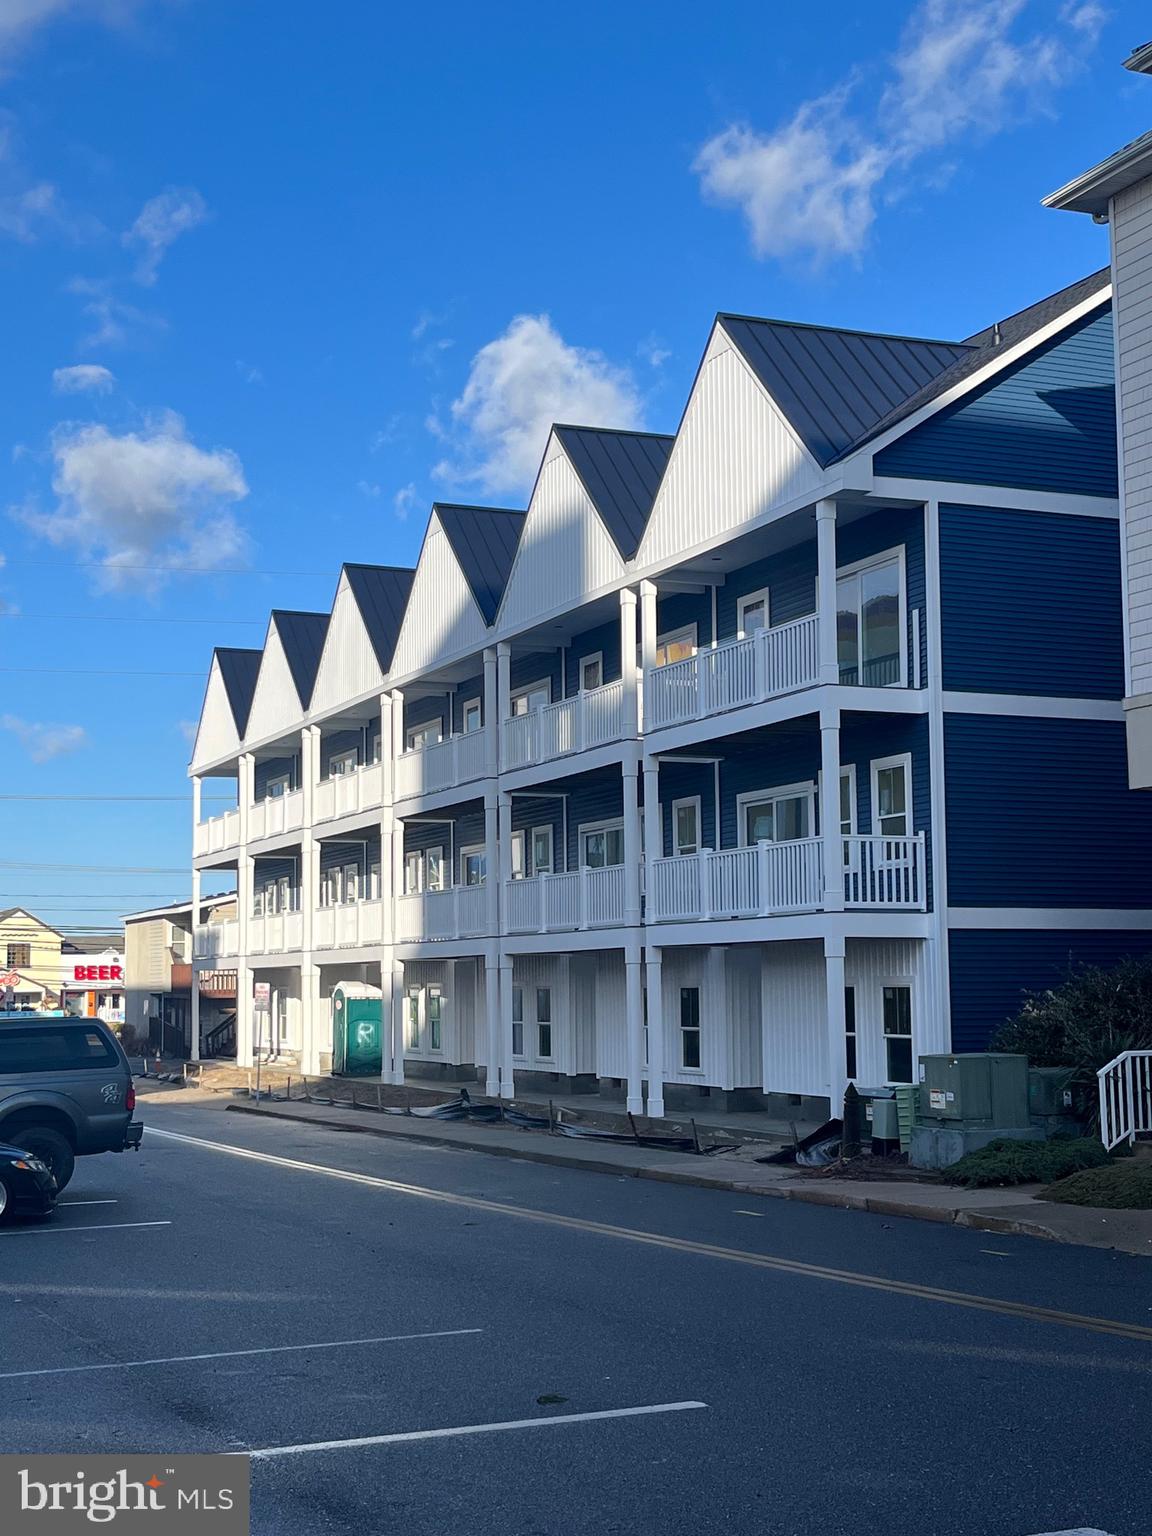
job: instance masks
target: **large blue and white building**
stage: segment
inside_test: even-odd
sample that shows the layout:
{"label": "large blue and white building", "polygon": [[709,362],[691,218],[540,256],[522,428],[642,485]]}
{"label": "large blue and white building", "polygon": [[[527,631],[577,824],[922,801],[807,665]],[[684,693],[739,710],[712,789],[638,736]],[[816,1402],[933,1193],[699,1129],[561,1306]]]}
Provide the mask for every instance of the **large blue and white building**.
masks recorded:
{"label": "large blue and white building", "polygon": [[[345,565],[330,614],[273,612],[262,651],[216,651],[193,756],[195,898],[202,871],[236,870],[239,917],[197,935],[197,965],[239,969],[239,1059],[253,1057],[253,983],[271,985],[274,1047],[316,1073],[331,1059],[330,992],[341,978],[380,985],[390,1023],[384,1077],[478,1077],[492,1095],[530,1084],[600,1092],[654,1115],[692,1105],[822,1109],[846,1084],[911,1081],[919,1053],[981,1049],[1027,989],[1058,982],[1077,961],[1108,961],[1152,948],[1152,800],[1127,787],[1111,285],[1105,270],[963,341],[923,340],[720,314],[674,436],[556,425],[526,510],[435,505],[415,570]],[[222,776],[237,784],[238,809],[201,820],[201,784]]]}

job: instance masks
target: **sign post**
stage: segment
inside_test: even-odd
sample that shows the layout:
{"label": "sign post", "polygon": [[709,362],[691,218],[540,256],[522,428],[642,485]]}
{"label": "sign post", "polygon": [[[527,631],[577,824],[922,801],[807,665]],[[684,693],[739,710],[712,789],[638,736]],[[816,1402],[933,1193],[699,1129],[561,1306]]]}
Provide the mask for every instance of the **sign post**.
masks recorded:
{"label": "sign post", "polygon": [[271,995],[271,985],[267,982],[255,982],[253,986],[253,996],[255,1035],[256,1067],[256,1083],[255,1096],[259,1101],[261,1088],[261,1069],[266,1020],[270,1023]]}

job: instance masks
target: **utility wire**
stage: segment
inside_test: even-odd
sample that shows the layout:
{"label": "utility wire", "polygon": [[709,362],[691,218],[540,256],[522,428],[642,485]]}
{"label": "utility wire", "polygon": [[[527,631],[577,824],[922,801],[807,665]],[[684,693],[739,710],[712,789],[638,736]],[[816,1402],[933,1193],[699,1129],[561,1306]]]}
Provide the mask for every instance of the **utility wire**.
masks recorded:
{"label": "utility wire", "polygon": [[174,624],[214,625],[227,624],[258,625],[265,628],[268,620],[237,618],[171,617],[147,615],[104,615],[96,614],[0,612],[0,619],[31,621],[42,620],[57,621],[64,617],[68,623],[79,622]]}
{"label": "utility wire", "polygon": [[34,871],[52,871],[109,873],[169,874],[187,876],[188,870],[184,867],[116,866],[91,865],[0,860],[0,868]]}
{"label": "utility wire", "polygon": [[210,566],[137,564],[130,565],[96,560],[86,561],[30,561],[18,559],[5,561],[5,569],[25,568],[68,569],[100,568],[113,573],[124,571],[146,571],[170,574],[242,575],[246,576],[261,575],[305,577],[319,577],[332,580],[337,578],[322,570],[253,569],[248,567],[226,568]]}
{"label": "utility wire", "polygon": [[22,667],[0,667],[0,672],[40,675],[94,676],[132,677],[196,678],[203,681],[207,674],[206,671],[160,671],[100,669],[44,668]]}
{"label": "utility wire", "polygon": [[[0,801],[101,802],[172,802],[192,804],[192,796],[162,795],[48,795],[26,794],[0,794]],[[217,803],[229,803],[235,805],[226,795],[202,798]]]}

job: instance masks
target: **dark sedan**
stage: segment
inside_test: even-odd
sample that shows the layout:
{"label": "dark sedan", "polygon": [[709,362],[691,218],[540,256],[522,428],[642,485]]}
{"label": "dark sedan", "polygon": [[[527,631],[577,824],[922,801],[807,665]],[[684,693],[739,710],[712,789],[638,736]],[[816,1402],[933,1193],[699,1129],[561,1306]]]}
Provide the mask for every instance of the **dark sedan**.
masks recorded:
{"label": "dark sedan", "polygon": [[38,1157],[19,1148],[0,1143],[0,1225],[22,1216],[45,1216],[53,1213],[57,1198],[57,1184],[50,1168]]}

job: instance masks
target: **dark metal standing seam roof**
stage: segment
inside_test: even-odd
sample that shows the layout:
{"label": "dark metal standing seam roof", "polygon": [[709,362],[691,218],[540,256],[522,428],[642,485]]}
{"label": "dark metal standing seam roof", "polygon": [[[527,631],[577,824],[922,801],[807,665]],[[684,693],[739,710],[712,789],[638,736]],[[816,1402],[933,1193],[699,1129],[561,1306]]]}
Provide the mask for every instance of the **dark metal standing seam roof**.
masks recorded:
{"label": "dark metal standing seam roof", "polygon": [[553,428],[623,560],[633,558],[641,542],[675,439],[670,435],[559,425]]}
{"label": "dark metal standing seam roof", "polygon": [[967,344],[851,331],[723,314],[719,322],[819,464],[827,465],[897,406],[968,354]]}
{"label": "dark metal standing seam roof", "polygon": [[322,653],[329,622],[330,615],[301,611],[273,610],[271,619],[277,630],[301,705],[306,709],[309,704]]}
{"label": "dark metal standing seam roof", "polygon": [[387,673],[391,666],[395,647],[415,574],[414,569],[346,563],[343,568],[382,673]]}
{"label": "dark metal standing seam roof", "polygon": [[242,738],[246,729],[263,653],[260,649],[224,648],[217,647],[214,652],[238,734]]}
{"label": "dark metal standing seam roof", "polygon": [[436,503],[431,510],[438,516],[486,624],[490,626],[495,620],[510,572],[526,514],[520,511]]}

